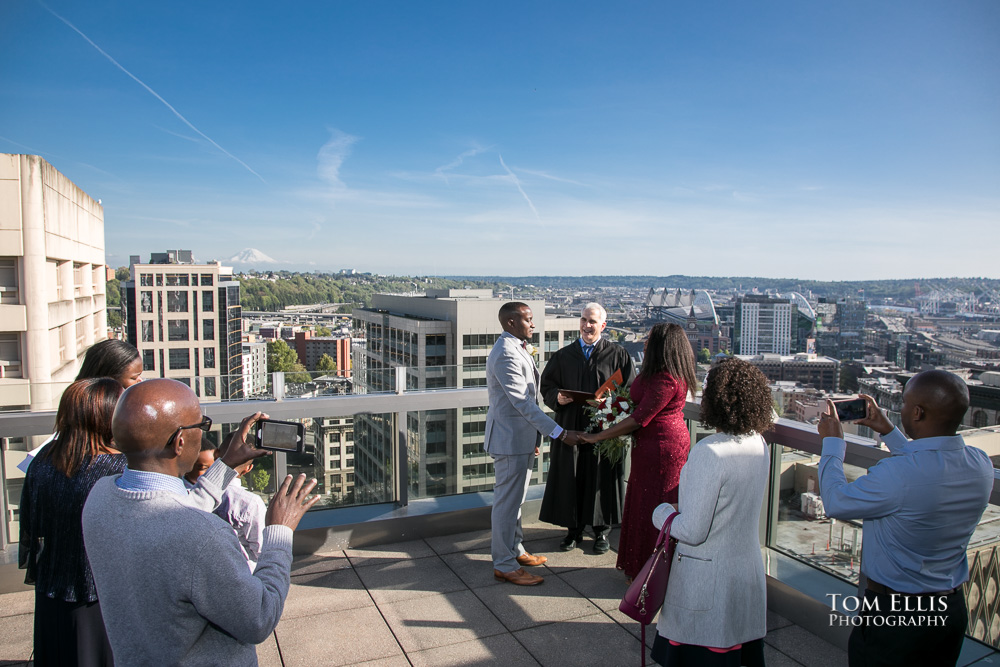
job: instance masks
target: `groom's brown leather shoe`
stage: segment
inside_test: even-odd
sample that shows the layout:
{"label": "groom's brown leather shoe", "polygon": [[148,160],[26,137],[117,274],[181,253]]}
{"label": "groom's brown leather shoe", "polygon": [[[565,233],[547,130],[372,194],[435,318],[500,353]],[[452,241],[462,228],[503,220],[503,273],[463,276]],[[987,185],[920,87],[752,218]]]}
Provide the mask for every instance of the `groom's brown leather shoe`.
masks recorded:
{"label": "groom's brown leather shoe", "polygon": [[495,579],[523,586],[531,586],[543,583],[544,579],[540,576],[530,574],[521,569],[505,573],[495,569],[494,574]]}
{"label": "groom's brown leather shoe", "polygon": [[517,563],[522,566],[531,566],[529,567],[539,566],[547,562],[547,557],[543,556],[536,556],[526,553],[516,558]]}

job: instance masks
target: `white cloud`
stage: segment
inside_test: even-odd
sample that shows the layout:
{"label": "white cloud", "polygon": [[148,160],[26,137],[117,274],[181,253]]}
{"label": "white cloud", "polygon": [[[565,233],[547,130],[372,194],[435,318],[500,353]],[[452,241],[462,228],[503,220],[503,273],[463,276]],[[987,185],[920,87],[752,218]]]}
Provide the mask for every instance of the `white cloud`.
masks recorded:
{"label": "white cloud", "polygon": [[335,129],[331,133],[331,139],[321,147],[317,156],[317,172],[319,177],[329,185],[339,190],[347,188],[340,176],[340,170],[352,147],[360,139]]}

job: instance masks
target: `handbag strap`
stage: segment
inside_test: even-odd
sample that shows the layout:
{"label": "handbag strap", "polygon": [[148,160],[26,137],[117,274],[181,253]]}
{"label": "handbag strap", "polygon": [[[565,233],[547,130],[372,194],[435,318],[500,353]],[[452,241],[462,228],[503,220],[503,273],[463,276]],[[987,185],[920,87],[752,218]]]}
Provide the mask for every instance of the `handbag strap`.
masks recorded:
{"label": "handbag strap", "polygon": [[671,526],[675,518],[680,513],[677,511],[673,511],[666,519],[661,527],[654,549],[658,549],[670,539],[670,532]]}
{"label": "handbag strap", "polygon": [[[656,543],[654,547],[653,554],[664,551],[666,545],[670,538],[670,529],[675,517],[680,513],[676,511],[668,516],[661,528]],[[643,583],[647,585],[653,574],[653,568],[650,568]]]}

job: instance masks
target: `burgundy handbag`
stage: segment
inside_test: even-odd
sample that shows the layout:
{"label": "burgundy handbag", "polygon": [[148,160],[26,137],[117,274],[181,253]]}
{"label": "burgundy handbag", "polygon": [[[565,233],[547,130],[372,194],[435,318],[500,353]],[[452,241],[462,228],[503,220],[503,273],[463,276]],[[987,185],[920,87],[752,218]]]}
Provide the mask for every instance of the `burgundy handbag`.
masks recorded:
{"label": "burgundy handbag", "polygon": [[643,667],[645,667],[645,630],[662,606],[666,592],[675,542],[670,536],[670,527],[679,512],[674,512],[667,517],[662,526],[653,553],[629,586],[618,609],[641,624],[641,647]]}

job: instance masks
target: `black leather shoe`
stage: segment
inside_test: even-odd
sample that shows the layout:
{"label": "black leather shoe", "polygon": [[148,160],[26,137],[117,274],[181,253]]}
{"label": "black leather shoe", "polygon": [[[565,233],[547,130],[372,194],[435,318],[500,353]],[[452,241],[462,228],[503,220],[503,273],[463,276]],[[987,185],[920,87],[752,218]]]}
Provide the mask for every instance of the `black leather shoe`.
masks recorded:
{"label": "black leather shoe", "polygon": [[561,541],[560,545],[560,550],[566,552],[574,550],[577,546],[577,543],[580,538],[574,535],[568,535]]}
{"label": "black leather shoe", "polygon": [[609,542],[605,536],[600,536],[596,538],[593,547],[593,551],[599,554],[603,554],[609,551],[610,547]]}

